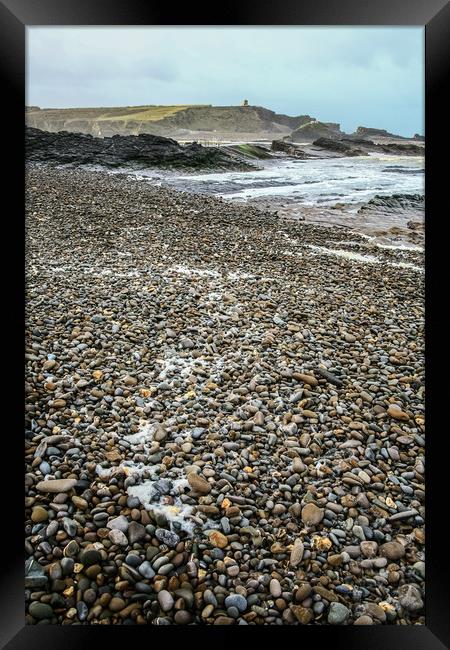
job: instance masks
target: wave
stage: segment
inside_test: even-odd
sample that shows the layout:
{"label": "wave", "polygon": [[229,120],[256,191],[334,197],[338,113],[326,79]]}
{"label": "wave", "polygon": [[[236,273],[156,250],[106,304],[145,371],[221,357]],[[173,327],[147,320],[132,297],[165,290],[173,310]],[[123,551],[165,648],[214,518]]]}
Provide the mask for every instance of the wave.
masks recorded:
{"label": "wave", "polygon": [[265,199],[270,197],[275,199],[292,200],[299,204],[309,205],[331,203],[339,201],[351,204],[372,199],[375,195],[412,194],[424,193],[424,176],[423,159],[418,160],[396,156],[391,165],[385,158],[363,158],[357,159],[314,159],[302,161],[300,166],[297,161],[285,160],[276,162],[272,161],[259,170],[243,172],[219,172],[190,175],[178,174],[158,180],[186,191],[210,194],[233,200]]}
{"label": "wave", "polygon": [[381,172],[386,172],[391,173],[393,172],[402,174],[421,175],[425,172],[424,168],[415,169],[413,168],[409,168],[398,166],[389,166],[391,167],[386,167],[381,170]]}

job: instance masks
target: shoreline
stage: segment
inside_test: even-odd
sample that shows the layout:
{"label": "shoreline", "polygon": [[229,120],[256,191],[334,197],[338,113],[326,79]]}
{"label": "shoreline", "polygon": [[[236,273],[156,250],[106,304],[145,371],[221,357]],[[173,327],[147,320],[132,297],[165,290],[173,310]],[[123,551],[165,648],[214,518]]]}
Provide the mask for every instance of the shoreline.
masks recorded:
{"label": "shoreline", "polygon": [[[224,192],[217,192],[214,184],[198,185],[189,181],[199,176],[204,180],[211,176],[215,179],[222,174],[226,177],[230,175],[227,171],[214,171],[186,170],[180,171],[151,168],[143,170],[135,170],[124,167],[113,170],[106,170],[99,166],[88,169],[115,175],[123,175],[131,179],[143,180],[190,194],[216,197],[241,206],[253,206],[265,211],[276,213],[281,217],[327,227],[344,227],[359,234],[372,238],[373,245],[388,245],[424,249],[425,220],[424,216],[423,191],[417,193],[405,190],[399,194],[374,191],[374,197],[355,201],[336,201],[333,205],[329,200],[323,203],[303,202],[294,195],[271,195],[242,198],[232,195],[228,196],[230,181],[224,180]],[[261,171],[276,169],[282,162],[289,163],[290,158],[280,158],[267,161],[259,161]],[[395,196],[405,197],[410,196],[412,200],[410,205],[391,204]],[[254,175],[257,183],[257,171],[241,170],[232,173],[233,177]],[[374,199],[378,199],[378,205],[373,205]],[[411,158],[399,156],[399,160]],[[309,161],[300,162],[307,166]],[[422,196],[422,203],[416,199]],[[392,158],[386,154],[386,159]]]}
{"label": "shoreline", "polygon": [[424,561],[424,425],[423,256],[420,251],[382,248],[368,250],[366,237],[340,228],[316,226],[202,194],[187,193],[114,174],[29,166],[27,172],[26,459],[26,536],[27,568],[27,623],[204,624],[423,624]]}

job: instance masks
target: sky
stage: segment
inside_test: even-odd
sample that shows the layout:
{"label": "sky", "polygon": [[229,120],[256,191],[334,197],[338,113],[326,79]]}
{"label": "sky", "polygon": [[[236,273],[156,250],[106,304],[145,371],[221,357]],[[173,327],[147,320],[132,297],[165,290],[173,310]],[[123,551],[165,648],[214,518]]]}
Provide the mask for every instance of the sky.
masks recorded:
{"label": "sky", "polygon": [[58,108],[65,107],[128,106],[152,104],[192,104],[239,105],[245,97],[249,103],[290,115],[308,114],[322,121],[340,122],[342,129],[350,133],[360,125],[385,129],[406,136],[424,132],[424,27],[280,27],[27,27],[27,80],[26,105]]}

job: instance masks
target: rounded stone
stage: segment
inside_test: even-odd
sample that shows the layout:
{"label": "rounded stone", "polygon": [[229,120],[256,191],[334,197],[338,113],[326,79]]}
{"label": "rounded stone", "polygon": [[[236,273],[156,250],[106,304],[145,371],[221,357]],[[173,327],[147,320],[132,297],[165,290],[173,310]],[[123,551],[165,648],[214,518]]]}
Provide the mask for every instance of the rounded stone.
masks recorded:
{"label": "rounded stone", "polygon": [[397,560],[402,558],[405,554],[405,550],[404,546],[400,543],[396,541],[391,541],[385,543],[381,545],[379,551],[380,555],[385,557],[391,560]]}
{"label": "rounded stone", "polygon": [[166,590],[161,590],[158,594],[158,601],[162,610],[162,611],[166,612],[170,611],[173,607],[174,603],[174,600],[171,594]]}
{"label": "rounded stone", "polygon": [[48,520],[49,515],[48,514],[47,510],[41,506],[38,505],[33,508],[31,516],[31,520],[35,523],[40,523]]}
{"label": "rounded stone", "polygon": [[88,549],[83,549],[80,553],[80,562],[85,565],[89,566],[97,564],[101,561],[102,557],[100,551],[93,548]]}
{"label": "rounded stone", "polygon": [[331,602],[330,606],[327,619],[329,624],[335,625],[344,623],[350,614],[350,610],[342,604],[338,602]]}
{"label": "rounded stone", "polygon": [[189,472],[187,479],[192,490],[201,494],[208,494],[211,490],[211,486],[207,480],[193,472]]}
{"label": "rounded stone", "polygon": [[[114,530],[118,530],[124,533],[128,530],[129,524],[129,520],[123,515],[118,516],[112,519],[106,524],[107,528]],[[103,513],[102,514],[103,517]]]}
{"label": "rounded stone", "polygon": [[192,620],[192,614],[189,612],[184,610],[180,610],[175,613],[174,618],[175,623],[179,625],[184,625],[189,624]]}
{"label": "rounded stone", "polygon": [[377,542],[369,541],[364,541],[360,543],[360,547],[362,555],[367,558],[372,558],[376,556],[378,548],[378,546]]}
{"label": "rounded stone", "polygon": [[282,591],[281,586],[278,580],[274,578],[270,581],[269,586],[269,590],[271,594],[274,598],[279,598],[277,597],[281,596]]}
{"label": "rounded stone", "polygon": [[231,594],[225,598],[225,606],[228,608],[234,607],[240,612],[244,612],[247,607],[247,601],[245,597],[239,594]]}
{"label": "rounded stone", "polygon": [[155,535],[159,541],[165,544],[171,548],[174,548],[180,541],[180,537],[175,533],[169,530],[164,529],[160,528],[155,531]]}
{"label": "rounded stone", "polygon": [[318,524],[323,520],[324,516],[324,510],[312,503],[309,503],[302,508],[301,517],[302,520],[305,524],[314,526]]}
{"label": "rounded stone", "polygon": [[153,578],[155,576],[155,572],[152,567],[149,561],[145,560],[145,561],[141,563],[138,567],[138,571],[144,578],[149,579]]}
{"label": "rounded stone", "polygon": [[114,544],[122,546],[127,546],[128,544],[128,540],[124,533],[118,529],[114,529],[109,532],[108,536],[111,542]]}
{"label": "rounded stone", "polygon": [[312,620],[313,616],[313,612],[308,608],[298,605],[291,605],[291,610],[297,620],[303,625],[307,625]]}
{"label": "rounded stone", "polygon": [[30,604],[29,609],[29,613],[35,618],[39,620],[50,619],[54,616],[52,607],[48,604],[42,603],[38,601],[35,601]]}
{"label": "rounded stone", "polygon": [[217,530],[213,531],[209,534],[209,539],[211,543],[215,546],[219,548],[225,548],[228,544],[228,538]]}
{"label": "rounded stone", "polygon": [[373,625],[373,620],[369,617],[371,616],[363,615],[359,617],[354,621],[354,625]]}
{"label": "rounded stone", "polygon": [[108,607],[112,612],[118,612],[125,608],[126,604],[124,600],[122,598],[118,597],[113,597],[110,601]]}
{"label": "rounded stone", "polygon": [[304,546],[303,542],[300,538],[296,538],[293,545],[290,556],[290,565],[295,568],[299,565],[303,557],[304,551]]}
{"label": "rounded stone", "polygon": [[298,589],[295,592],[295,598],[296,602],[303,602],[305,599],[309,597],[312,591],[312,589],[310,585],[306,583],[300,585]]}
{"label": "rounded stone", "polygon": [[398,598],[400,603],[403,608],[409,612],[414,612],[418,611],[422,609],[424,605],[420,589],[416,585],[412,584],[405,584],[400,587],[398,591]]}
{"label": "rounded stone", "polygon": [[53,480],[48,480],[39,482],[36,486],[36,489],[41,492],[54,493],[60,493],[69,491],[76,485],[77,481],[76,479],[57,479]]}

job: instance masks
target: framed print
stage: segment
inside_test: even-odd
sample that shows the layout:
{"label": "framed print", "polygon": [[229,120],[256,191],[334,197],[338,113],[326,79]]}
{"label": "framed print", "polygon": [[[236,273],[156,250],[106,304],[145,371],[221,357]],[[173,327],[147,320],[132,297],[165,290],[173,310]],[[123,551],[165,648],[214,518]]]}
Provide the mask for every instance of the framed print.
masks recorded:
{"label": "framed print", "polygon": [[448,65],[449,8],[442,0],[406,2],[261,5],[257,10],[239,2],[206,17],[194,8],[182,8],[175,18],[168,9],[130,3],[40,2],[3,0],[0,6],[5,125],[5,192],[12,201],[3,221],[12,227],[11,250],[20,249],[7,264],[5,308],[12,331],[4,341],[14,360],[4,367],[8,385],[4,425],[4,463],[13,473],[4,483],[3,560],[0,615],[2,647],[89,647],[120,630],[120,643],[150,625],[158,643],[250,641],[255,630],[270,643],[300,634],[344,648],[449,648],[446,558],[446,456],[441,451],[445,430],[448,350],[443,311],[445,165],[438,161],[446,152],[445,78]]}

